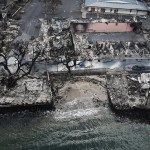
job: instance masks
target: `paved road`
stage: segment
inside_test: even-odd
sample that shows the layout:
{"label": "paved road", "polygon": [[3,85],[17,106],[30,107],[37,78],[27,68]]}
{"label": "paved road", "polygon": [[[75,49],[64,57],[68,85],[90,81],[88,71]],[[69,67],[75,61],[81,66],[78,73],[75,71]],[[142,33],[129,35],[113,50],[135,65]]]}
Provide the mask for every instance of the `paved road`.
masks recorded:
{"label": "paved road", "polygon": [[88,40],[93,42],[95,43],[97,41],[111,41],[118,42],[116,41],[121,42],[119,41],[132,42],[130,41],[135,42],[142,42],[146,41],[143,35],[138,34],[131,32],[127,33],[89,33]]}
{"label": "paved road", "polygon": [[[138,61],[134,59],[127,59],[126,61],[122,61],[115,59],[117,60],[107,61],[109,62],[103,61],[97,62],[99,61],[95,60],[91,63],[92,62],[86,61],[80,62],[81,66],[77,65],[77,66],[71,69],[76,70],[82,70],[86,69],[91,70],[96,69],[100,70],[102,69],[119,70],[123,70],[129,66],[136,65],[141,65],[150,66],[150,60],[146,59],[145,59]],[[47,67],[44,63],[42,64],[37,63],[34,67],[35,72],[36,71],[43,72],[47,71],[51,72],[60,71],[67,71],[67,69],[64,65],[60,63],[59,65],[47,65]],[[77,64],[79,63],[78,61]]]}
{"label": "paved road", "polygon": [[43,18],[44,16],[43,11],[43,7],[44,7],[42,3],[37,0],[33,0],[28,4],[27,5],[25,9],[24,8],[25,13],[22,17],[21,22],[20,20],[21,26],[22,36],[18,38],[23,39],[24,39],[28,40],[31,36],[38,37],[39,33],[39,31],[40,23],[39,18]]}
{"label": "paved road", "polygon": [[[33,0],[28,4],[27,5],[25,9],[24,8],[25,13],[22,17],[21,22],[20,20],[21,26],[22,36],[18,37],[17,40],[20,39],[22,39],[29,40],[31,36],[38,37],[39,33],[39,31],[40,23],[39,18],[43,18],[45,17],[44,12],[45,6],[44,8],[44,3],[40,2],[37,0]],[[81,7],[82,0],[62,0],[62,5],[58,6],[56,13],[52,15],[50,14],[48,14],[47,18],[50,19],[54,17],[62,18],[65,17],[81,18],[80,5]]]}

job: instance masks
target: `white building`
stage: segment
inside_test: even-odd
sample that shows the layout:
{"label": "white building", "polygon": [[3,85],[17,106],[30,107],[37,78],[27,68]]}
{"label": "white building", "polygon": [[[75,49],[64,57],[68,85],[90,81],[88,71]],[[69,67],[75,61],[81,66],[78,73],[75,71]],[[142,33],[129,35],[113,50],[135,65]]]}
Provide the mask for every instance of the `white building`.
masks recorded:
{"label": "white building", "polygon": [[148,11],[148,7],[142,2],[137,0],[84,0],[81,11],[82,11],[82,17],[85,18],[87,13],[100,13],[105,14],[103,13],[110,14],[120,14],[137,15],[147,15]]}

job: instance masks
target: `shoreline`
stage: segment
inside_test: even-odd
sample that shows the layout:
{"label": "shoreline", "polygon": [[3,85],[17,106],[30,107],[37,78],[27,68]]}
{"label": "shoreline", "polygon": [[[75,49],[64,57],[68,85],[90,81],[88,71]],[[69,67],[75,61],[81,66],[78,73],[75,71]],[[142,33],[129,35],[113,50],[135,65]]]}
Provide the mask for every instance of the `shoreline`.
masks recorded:
{"label": "shoreline", "polygon": [[[92,104],[92,108],[94,104],[94,109],[99,109],[102,107],[110,109],[112,113],[119,117],[128,118],[128,119],[140,122],[150,123],[150,110],[134,108],[126,110],[120,110],[116,109],[113,105],[111,101],[105,84],[106,80],[104,76],[92,75],[91,76],[87,75],[88,76],[75,76],[71,77],[72,81],[68,76],[65,80],[63,84],[60,88],[59,92],[62,91],[61,93],[65,93],[66,94],[65,95],[61,95],[60,94],[56,95],[50,103],[33,104],[27,105],[16,105],[12,106],[8,105],[1,107],[2,105],[0,107],[0,114],[5,114],[18,112],[22,112],[27,110],[31,112],[42,111],[44,110],[53,111],[57,110],[57,108],[64,107],[63,105],[66,103],[71,104],[76,99],[78,103],[77,103],[76,107],[80,107],[80,103],[85,103],[89,103],[88,99],[87,102],[85,101],[86,97],[91,97],[94,92],[90,92],[94,89],[98,91],[97,92],[101,91],[103,94],[104,94],[104,98],[100,97],[101,94],[96,96],[92,98],[94,103]],[[60,75],[57,79],[58,84],[60,79]],[[99,87],[102,90],[98,90],[96,87]],[[103,93],[102,89],[106,90],[107,91]],[[79,87],[81,91],[79,91],[78,87]],[[85,90],[86,94],[83,94]],[[67,96],[65,99],[65,96],[66,95]],[[90,104],[91,106],[91,101]]]}

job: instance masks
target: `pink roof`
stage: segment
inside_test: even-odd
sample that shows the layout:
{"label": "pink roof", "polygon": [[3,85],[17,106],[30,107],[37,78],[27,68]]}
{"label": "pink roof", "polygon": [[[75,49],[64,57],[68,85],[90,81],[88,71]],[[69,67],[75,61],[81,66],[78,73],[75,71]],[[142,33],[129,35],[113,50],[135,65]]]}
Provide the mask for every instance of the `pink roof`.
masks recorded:
{"label": "pink roof", "polygon": [[129,23],[91,23],[88,25],[87,32],[130,32],[133,30],[132,26],[131,28]]}

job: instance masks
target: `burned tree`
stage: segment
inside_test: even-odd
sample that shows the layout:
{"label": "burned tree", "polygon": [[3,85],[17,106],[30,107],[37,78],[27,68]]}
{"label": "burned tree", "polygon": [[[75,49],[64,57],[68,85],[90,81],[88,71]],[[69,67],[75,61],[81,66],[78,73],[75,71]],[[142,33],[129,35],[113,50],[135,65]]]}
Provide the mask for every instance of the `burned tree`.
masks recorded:
{"label": "burned tree", "polygon": [[66,67],[68,71],[69,74],[71,74],[71,68],[76,66],[78,64],[76,63],[78,54],[77,53],[74,49],[74,45],[70,45],[68,44],[66,48],[65,59],[65,61],[63,63]]}
{"label": "burned tree", "polygon": [[70,56],[66,56],[66,59],[63,63],[66,67],[68,71],[69,74],[71,74],[71,68],[75,66],[76,66],[76,59],[72,59]]}
{"label": "burned tree", "polygon": [[2,52],[0,53],[1,63],[0,61],[0,66],[3,66],[3,71],[4,75],[0,83],[8,88],[12,88],[16,85],[18,80],[30,74],[35,63],[37,59],[40,55],[41,54],[41,50],[37,47],[38,51],[36,51],[34,56],[33,57],[30,62],[26,60],[26,59],[28,52],[28,42],[23,42],[17,42],[13,44],[12,48],[8,53]]}
{"label": "burned tree", "polygon": [[[69,74],[71,74],[71,70],[73,66],[74,68],[77,64],[76,63],[78,54],[77,53],[74,49],[74,45],[71,37],[68,38],[71,38],[67,41],[67,45],[65,47],[64,44],[61,48],[57,48],[57,50],[54,48],[51,49],[51,58],[54,58],[54,61],[57,63],[63,63],[63,65],[65,65],[67,69]],[[63,56],[64,59],[63,60],[61,56]]]}

